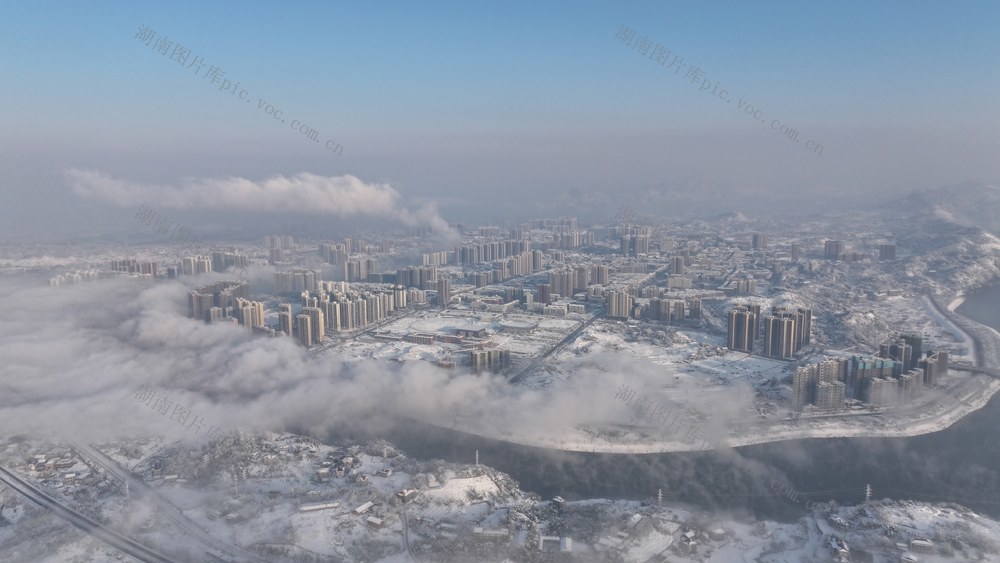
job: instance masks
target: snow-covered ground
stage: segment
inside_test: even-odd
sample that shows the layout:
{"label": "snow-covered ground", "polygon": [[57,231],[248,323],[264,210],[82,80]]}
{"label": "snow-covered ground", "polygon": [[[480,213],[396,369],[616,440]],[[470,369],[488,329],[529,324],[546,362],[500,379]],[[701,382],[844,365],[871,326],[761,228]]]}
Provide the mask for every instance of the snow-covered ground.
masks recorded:
{"label": "snow-covered ground", "polygon": [[[811,505],[796,522],[755,521],[727,513],[708,513],[665,498],[664,503],[591,499],[580,501],[545,500],[523,493],[508,476],[485,466],[412,461],[385,442],[333,447],[288,434],[263,436],[228,436],[209,446],[172,444],[161,462],[179,477],[169,479],[155,471],[147,456],[164,452],[162,443],[149,439],[102,445],[104,452],[132,467],[187,518],[224,542],[239,545],[270,561],[458,561],[593,561],[766,562],[833,561],[838,550],[859,560],[896,561],[905,553],[921,551],[920,562],[995,561],[1000,555],[1000,523],[958,506],[884,500],[867,502],[857,506]],[[2,561],[120,561],[123,556],[26,501],[7,492],[0,535]],[[200,560],[155,508],[138,498],[129,503],[124,491],[97,476],[87,495],[63,496],[65,502],[158,549],[186,560]],[[68,462],[72,456],[64,446],[23,442],[4,446],[2,464],[23,471],[38,450],[52,452]],[[41,472],[32,479],[56,494],[61,489]],[[346,468],[342,477],[324,475],[324,470]],[[404,503],[397,493],[412,488]]]}

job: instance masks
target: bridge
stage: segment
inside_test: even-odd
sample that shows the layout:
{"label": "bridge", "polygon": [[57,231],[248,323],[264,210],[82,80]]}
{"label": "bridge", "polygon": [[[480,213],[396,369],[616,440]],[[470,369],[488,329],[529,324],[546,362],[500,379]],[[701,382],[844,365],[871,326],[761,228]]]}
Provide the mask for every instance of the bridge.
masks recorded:
{"label": "bridge", "polygon": [[1000,378],[1000,369],[995,369],[976,366],[971,364],[961,363],[948,363],[948,369],[951,370],[965,371],[971,373],[986,374],[996,378]]}

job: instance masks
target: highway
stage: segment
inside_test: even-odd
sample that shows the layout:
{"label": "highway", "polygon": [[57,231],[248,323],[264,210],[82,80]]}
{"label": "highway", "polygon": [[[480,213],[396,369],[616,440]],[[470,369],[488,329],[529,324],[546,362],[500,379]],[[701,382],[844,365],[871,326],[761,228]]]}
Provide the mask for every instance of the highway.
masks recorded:
{"label": "highway", "polygon": [[106,471],[108,475],[128,484],[133,495],[140,496],[147,500],[157,507],[162,514],[204,547],[206,551],[213,549],[220,551],[235,560],[262,562],[267,560],[254,554],[227,543],[211,535],[186,517],[178,508],[163,497],[143,480],[135,476],[129,471],[118,466],[116,462],[95,448],[77,442],[67,441],[82,456],[87,458]]}
{"label": "highway", "polygon": [[591,318],[580,324],[581,325],[572,331],[556,344],[543,354],[535,357],[521,370],[509,379],[510,383],[515,384],[519,382],[528,375],[536,371],[543,361],[559,349],[565,345],[576,340],[578,336],[599,318],[603,316],[604,309],[597,309],[592,313]]}
{"label": "highway", "polygon": [[118,532],[92,520],[61,503],[8,469],[0,467],[0,481],[32,502],[49,510],[59,517],[92,536],[140,561],[156,563],[171,563],[171,559]]}
{"label": "highway", "polygon": [[926,299],[939,314],[954,325],[960,331],[966,334],[972,341],[974,345],[974,362],[977,367],[985,368],[991,365],[1000,365],[1000,338],[996,337],[996,332],[951,310],[944,304],[938,301],[939,297],[933,294],[926,294]]}

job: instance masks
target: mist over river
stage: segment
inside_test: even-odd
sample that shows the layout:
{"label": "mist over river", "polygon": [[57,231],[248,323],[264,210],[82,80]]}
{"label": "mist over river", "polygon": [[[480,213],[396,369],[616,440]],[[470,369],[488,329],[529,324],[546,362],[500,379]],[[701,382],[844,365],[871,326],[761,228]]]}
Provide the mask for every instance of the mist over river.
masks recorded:
{"label": "mist over river", "polygon": [[[835,500],[847,504],[863,500],[866,485],[871,485],[873,496],[934,502],[956,502],[993,517],[1000,517],[1000,402],[997,395],[984,407],[943,431],[907,438],[833,438],[792,440],[719,451],[652,454],[600,454],[554,451],[500,442],[411,421],[382,436],[404,450],[410,456],[422,459],[437,458],[452,462],[473,463],[478,449],[481,462],[512,475],[523,489],[546,498],[559,495],[570,500],[589,498],[655,500],[658,489],[663,488],[665,502],[680,501],[713,510],[722,509],[751,512],[755,517],[791,521],[806,511],[807,501]],[[1000,285],[969,296],[957,312],[1000,330]]]}

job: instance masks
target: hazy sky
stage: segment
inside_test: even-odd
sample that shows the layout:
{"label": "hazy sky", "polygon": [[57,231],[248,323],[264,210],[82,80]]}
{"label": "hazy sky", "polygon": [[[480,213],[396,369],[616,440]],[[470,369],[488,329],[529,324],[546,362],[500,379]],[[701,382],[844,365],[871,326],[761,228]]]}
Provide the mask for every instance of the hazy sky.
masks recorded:
{"label": "hazy sky", "polygon": [[[74,194],[67,169],[92,170],[126,182],[179,184],[191,179],[238,177],[260,182],[274,175],[355,176],[363,181],[391,185],[412,209],[433,200],[447,220],[522,218],[561,211],[600,218],[616,192],[647,195],[637,206],[669,212],[672,190],[694,190],[718,206],[753,194],[762,208],[783,200],[885,199],[901,192],[968,181],[999,183],[1000,113],[995,98],[1000,85],[1000,3],[988,2],[934,2],[630,2],[240,3],[4,2],[0,22],[0,151],[1,229],[46,228],[55,223],[85,229],[136,228],[130,211]],[[135,38],[143,25],[172,42],[164,56]],[[678,74],[651,58],[657,43],[685,61]],[[200,73],[170,58],[178,43],[203,60]],[[799,144],[770,129],[774,118],[800,132]],[[295,119],[318,131],[318,144],[290,128]],[[623,24],[637,32],[632,47],[615,37]],[[285,124],[258,108],[262,100],[281,110]],[[205,74],[214,65],[225,73],[215,85]],[[634,47],[640,35],[652,41],[645,55]],[[324,149],[327,139],[343,147],[340,156]],[[824,146],[819,156],[805,147],[807,139]],[[220,92],[224,79],[240,89]],[[693,84],[690,64],[703,72]],[[698,91],[707,78],[712,88]]]}

